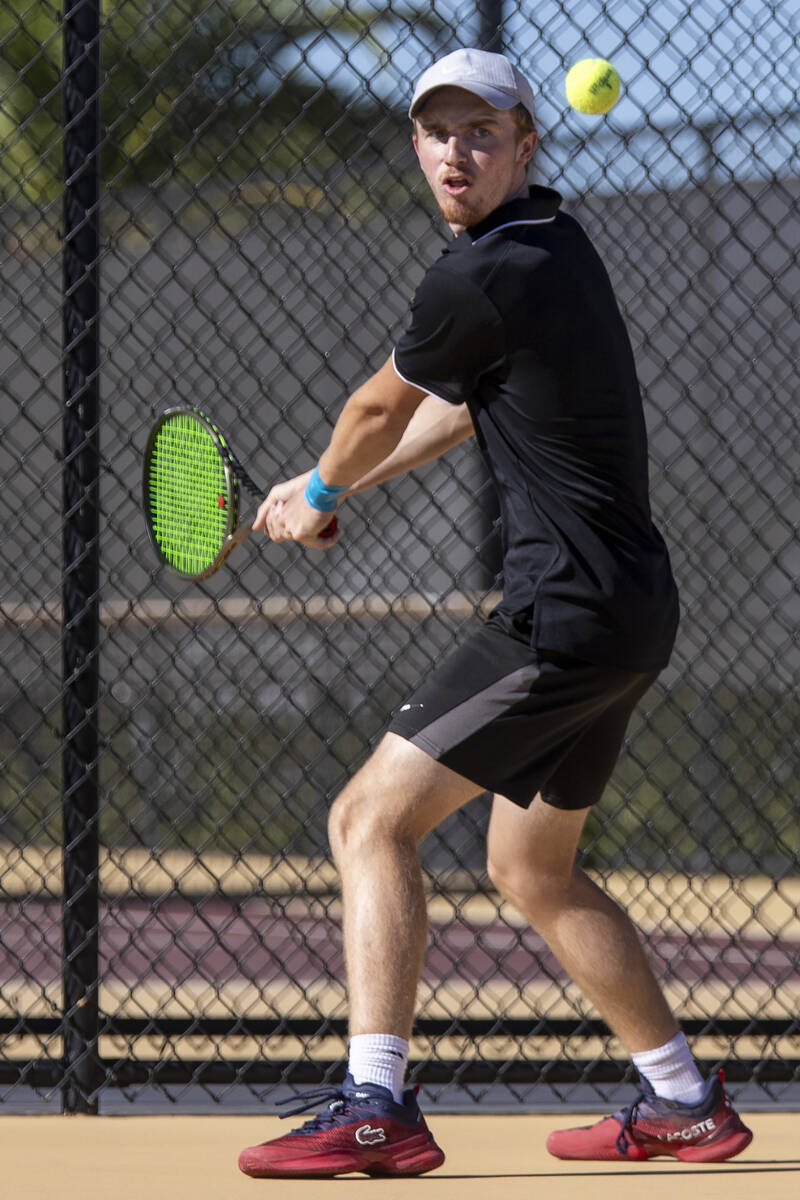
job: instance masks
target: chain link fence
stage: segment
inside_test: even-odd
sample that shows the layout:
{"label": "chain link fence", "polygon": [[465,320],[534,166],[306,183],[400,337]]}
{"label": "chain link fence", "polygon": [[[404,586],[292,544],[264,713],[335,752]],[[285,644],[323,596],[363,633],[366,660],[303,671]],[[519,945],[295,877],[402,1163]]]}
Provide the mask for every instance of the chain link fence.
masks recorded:
{"label": "chain link fence", "polygon": [[[172,402],[199,403],[231,430],[263,486],[315,461],[347,393],[383,361],[403,325],[413,290],[444,240],[414,160],[405,112],[414,77],[436,56],[463,44],[502,47],[536,81],[540,135],[534,178],[558,189],[601,249],[627,317],[643,386],[651,441],[653,510],[671,545],[684,607],[674,660],[634,718],[622,763],[584,838],[584,862],[639,922],[666,990],[705,1065],[720,1064],[752,1100],[791,1103],[800,1080],[800,903],[797,745],[800,600],[797,389],[800,216],[799,19],[790,6],[679,2],[391,3],[212,0],[68,0],[63,14],[47,3],[0,0],[0,202],[2,210],[0,454],[4,527],[0,613],[0,1096],[10,1109],[62,1106],[71,1112],[260,1105],[304,1082],[337,1078],[347,1049],[338,892],[325,832],[328,807],[413,685],[471,629],[502,588],[486,479],[472,447],[347,503],[341,545],[323,556],[288,546],[247,545],[220,575],[188,586],[155,566],[139,511],[140,458],[151,419]],[[437,1103],[605,1105],[629,1075],[621,1049],[520,917],[492,891],[484,869],[485,796],[449,820],[423,846],[432,917],[411,1069]],[[584,118],[566,108],[562,78],[572,61],[595,53],[615,61],[625,96],[607,119]]]}

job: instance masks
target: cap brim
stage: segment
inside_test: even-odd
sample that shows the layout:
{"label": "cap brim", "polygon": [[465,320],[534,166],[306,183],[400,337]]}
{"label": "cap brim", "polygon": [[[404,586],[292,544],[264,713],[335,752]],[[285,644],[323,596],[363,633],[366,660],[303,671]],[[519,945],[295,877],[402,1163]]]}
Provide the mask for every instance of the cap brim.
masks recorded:
{"label": "cap brim", "polygon": [[413,117],[421,105],[434,92],[446,87],[452,87],[467,91],[478,96],[494,108],[501,110],[508,110],[520,103],[519,98],[488,85],[457,82],[448,82],[444,83],[438,83],[425,90],[413,98],[409,111],[409,116]]}

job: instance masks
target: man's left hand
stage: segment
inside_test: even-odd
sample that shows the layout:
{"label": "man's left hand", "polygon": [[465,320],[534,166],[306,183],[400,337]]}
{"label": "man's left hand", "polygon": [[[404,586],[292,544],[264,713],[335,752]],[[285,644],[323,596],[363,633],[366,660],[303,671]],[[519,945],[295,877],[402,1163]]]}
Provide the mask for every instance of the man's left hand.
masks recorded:
{"label": "man's left hand", "polygon": [[322,512],[309,505],[305,499],[305,490],[312,473],[308,472],[273,487],[259,508],[253,527],[255,531],[262,530],[274,542],[295,541],[312,548],[328,549],[338,541],[338,533],[325,538],[318,536],[330,524],[334,514],[330,512]]}

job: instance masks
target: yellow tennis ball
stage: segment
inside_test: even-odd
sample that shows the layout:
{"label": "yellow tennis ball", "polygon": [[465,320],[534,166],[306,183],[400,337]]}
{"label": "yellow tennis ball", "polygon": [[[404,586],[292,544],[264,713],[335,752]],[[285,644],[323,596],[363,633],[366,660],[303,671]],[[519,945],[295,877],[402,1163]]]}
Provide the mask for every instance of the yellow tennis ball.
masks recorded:
{"label": "yellow tennis ball", "polygon": [[608,112],[618,101],[620,90],[620,77],[611,63],[603,59],[592,58],[581,60],[573,65],[566,75],[565,89],[568,102],[575,109],[583,114],[599,115]]}

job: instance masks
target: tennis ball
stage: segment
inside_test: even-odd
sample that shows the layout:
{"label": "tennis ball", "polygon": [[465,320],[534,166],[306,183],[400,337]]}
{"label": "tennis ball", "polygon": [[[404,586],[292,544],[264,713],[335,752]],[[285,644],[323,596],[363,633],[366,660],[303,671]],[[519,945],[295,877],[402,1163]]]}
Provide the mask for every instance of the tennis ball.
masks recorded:
{"label": "tennis ball", "polygon": [[619,75],[611,63],[603,59],[592,58],[581,60],[573,65],[566,75],[565,89],[568,102],[576,110],[585,114],[597,115],[606,113],[615,105],[619,97],[620,87]]}

